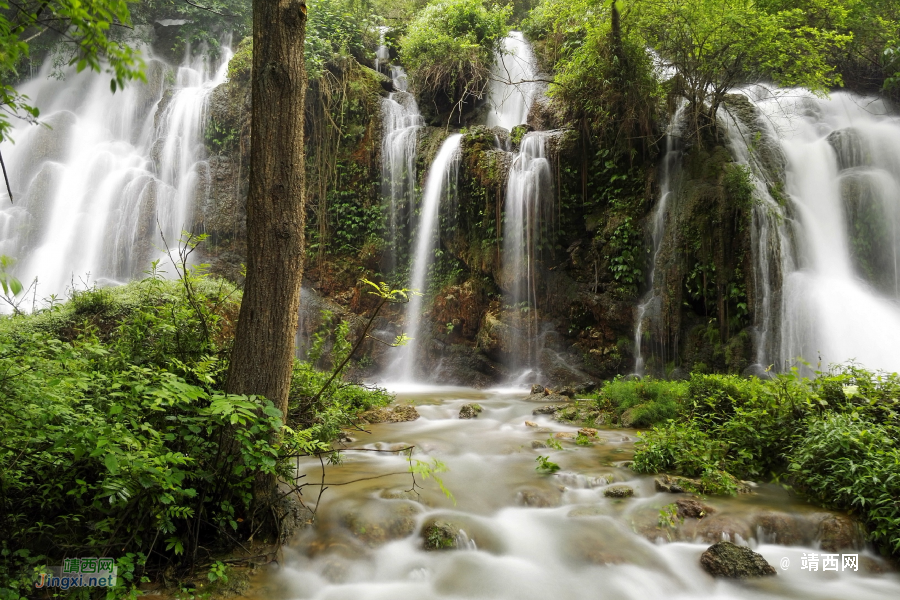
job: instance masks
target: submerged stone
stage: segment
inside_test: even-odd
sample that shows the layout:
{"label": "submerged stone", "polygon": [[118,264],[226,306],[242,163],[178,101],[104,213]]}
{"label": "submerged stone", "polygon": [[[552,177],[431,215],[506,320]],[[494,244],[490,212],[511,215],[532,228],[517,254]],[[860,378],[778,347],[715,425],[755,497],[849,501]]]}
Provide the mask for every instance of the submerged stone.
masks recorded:
{"label": "submerged stone", "polygon": [[634,495],[634,490],[632,487],[623,485],[618,485],[609,487],[603,491],[604,496],[611,498],[627,498]]}
{"label": "submerged stone", "polygon": [[766,576],[772,576],[777,574],[774,568],[767,562],[763,556],[747,548],[725,541],[721,541],[708,548],[700,557],[700,564],[705,571],[714,577],[720,577],[736,579],[742,579]]}
{"label": "submerged stone", "polygon": [[392,423],[412,421],[418,419],[420,415],[413,406],[396,406],[392,408],[379,408],[370,410],[365,412],[360,415],[360,419],[370,424],[383,423],[389,422]]}

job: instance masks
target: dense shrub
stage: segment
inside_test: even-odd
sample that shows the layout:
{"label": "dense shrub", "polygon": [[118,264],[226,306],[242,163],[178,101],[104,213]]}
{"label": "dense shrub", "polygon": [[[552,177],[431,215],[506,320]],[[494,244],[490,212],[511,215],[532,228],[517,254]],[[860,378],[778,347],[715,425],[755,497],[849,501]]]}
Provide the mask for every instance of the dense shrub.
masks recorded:
{"label": "dense shrub", "polygon": [[485,7],[481,0],[436,0],[423,9],[410,25],[401,41],[401,58],[409,73],[411,83],[426,107],[433,106],[440,112],[460,109],[463,102],[475,97],[481,97],[488,80],[495,55],[500,49],[501,40],[507,33],[506,23],[510,13],[510,7]]}
{"label": "dense shrub", "polygon": [[642,380],[627,381],[619,379],[607,383],[600,392],[598,403],[600,410],[611,413],[621,422],[628,426],[647,427],[676,417],[687,395],[687,384],[683,382],[673,382],[646,378]]}
{"label": "dense shrub", "polygon": [[[853,364],[821,373],[817,379],[800,378],[796,373],[779,375],[768,381],[730,376],[693,374],[677,417],[641,435],[633,464],[637,472],[650,473],[666,471],[701,478],[702,486],[710,493],[715,489],[733,493],[735,488],[729,484],[731,476],[781,480],[790,483],[818,503],[856,512],[869,527],[871,539],[887,551],[900,555],[900,417],[900,378],[897,374],[871,373]],[[631,402],[638,382],[616,383],[629,391],[618,394],[624,404]]]}
{"label": "dense shrub", "polygon": [[[251,534],[254,522],[253,483],[260,472],[291,476],[290,457],[328,449],[340,427],[349,424],[360,409],[390,400],[386,392],[372,392],[336,379],[289,429],[283,430],[283,415],[267,399],[223,394],[227,362],[240,296],[234,285],[190,274],[183,284],[154,277],[114,289],[92,289],[73,293],[70,300],[30,315],[0,318],[0,598],[19,598],[26,588],[33,588],[32,570],[72,556],[119,556],[120,592],[125,592],[148,571],[182,567],[208,560],[211,552],[229,549]],[[292,393],[319,393],[329,375],[300,362],[295,366]],[[338,350],[349,347],[347,326],[340,326]]]}

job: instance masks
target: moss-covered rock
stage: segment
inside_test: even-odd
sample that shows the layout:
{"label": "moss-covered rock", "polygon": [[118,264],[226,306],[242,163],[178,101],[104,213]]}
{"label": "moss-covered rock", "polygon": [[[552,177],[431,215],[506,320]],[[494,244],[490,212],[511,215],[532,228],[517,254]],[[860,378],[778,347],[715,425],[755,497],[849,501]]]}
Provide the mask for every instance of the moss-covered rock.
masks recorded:
{"label": "moss-covered rock", "polygon": [[777,575],[775,569],[759,554],[746,547],[738,546],[730,542],[723,541],[715,544],[709,548],[701,555],[700,563],[704,570],[714,577],[720,577],[736,579],[743,579]]}

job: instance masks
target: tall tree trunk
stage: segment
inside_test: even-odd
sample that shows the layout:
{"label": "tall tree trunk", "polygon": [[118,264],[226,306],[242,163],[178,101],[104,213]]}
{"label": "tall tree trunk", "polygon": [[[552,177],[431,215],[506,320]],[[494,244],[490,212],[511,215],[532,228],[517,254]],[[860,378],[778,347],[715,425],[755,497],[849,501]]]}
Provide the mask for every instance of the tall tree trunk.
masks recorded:
{"label": "tall tree trunk", "polygon": [[[300,297],[304,243],[304,103],[307,81],[304,63],[304,42],[307,10],[304,0],[253,0],[252,120],[249,194],[247,201],[247,270],[243,296],[226,388],[229,393],[263,395],[286,414]],[[255,494],[256,504],[267,506],[276,491],[275,477],[260,477],[257,482]]]}

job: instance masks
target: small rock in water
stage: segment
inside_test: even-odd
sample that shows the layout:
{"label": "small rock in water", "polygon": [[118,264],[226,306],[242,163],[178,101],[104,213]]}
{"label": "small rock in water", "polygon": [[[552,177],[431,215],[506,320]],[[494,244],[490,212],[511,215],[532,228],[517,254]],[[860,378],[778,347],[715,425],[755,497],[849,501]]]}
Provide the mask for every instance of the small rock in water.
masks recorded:
{"label": "small rock in water", "polygon": [[457,538],[460,532],[459,527],[446,521],[436,520],[428,523],[422,528],[421,534],[424,544],[425,551],[458,549]]}
{"label": "small rock in water", "polygon": [[604,496],[612,498],[626,498],[630,497],[634,495],[634,491],[631,487],[623,485],[618,485],[616,486],[612,486],[604,490]]}
{"label": "small rock in water", "polygon": [[459,412],[459,419],[468,419],[477,418],[478,414],[482,412],[483,408],[479,405],[474,403],[470,403],[462,406]]}
{"label": "small rock in water", "polygon": [[696,499],[692,498],[683,498],[676,501],[677,513],[680,518],[691,518],[700,519],[715,512],[713,507],[703,504]]}
{"label": "small rock in water", "polygon": [[531,394],[533,395],[538,394],[543,395],[547,395],[548,393],[544,386],[537,384],[533,384],[531,387]]}
{"label": "small rock in water", "polygon": [[578,433],[587,437],[592,438],[596,437],[598,434],[598,430],[592,428],[584,427],[580,429],[579,428]]}
{"label": "small rock in water", "polygon": [[532,412],[533,415],[548,414],[554,414],[563,407],[556,405],[547,405],[534,409]]}
{"label": "small rock in water", "polygon": [[519,504],[524,506],[540,508],[555,507],[559,503],[558,498],[552,498],[540,491],[525,490],[519,492],[517,495],[517,500]]}
{"label": "small rock in water", "polygon": [[755,577],[777,575],[776,570],[767,562],[763,556],[747,548],[723,540],[711,546],[700,556],[700,563],[704,570],[714,577],[721,577],[737,579],[743,579]]}
{"label": "small rock in water", "polygon": [[532,421],[530,421],[526,420],[525,423],[526,426],[531,427],[538,427],[538,424]]}
{"label": "small rock in water", "polygon": [[531,442],[531,448],[534,449],[539,449],[548,448],[547,444],[543,442],[538,440],[535,440]]}
{"label": "small rock in water", "polygon": [[557,432],[554,437],[558,439],[572,439],[576,438],[576,433],[574,432]]}

